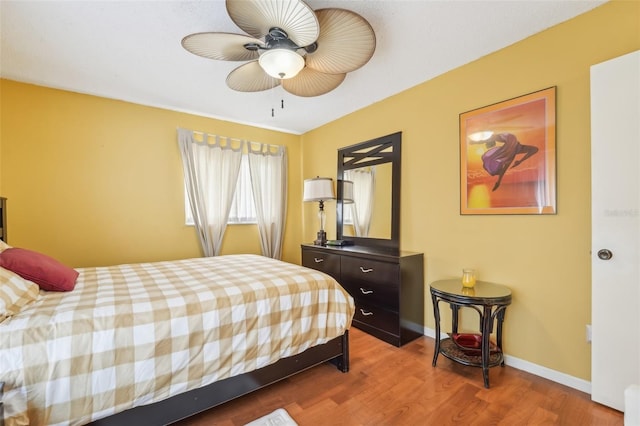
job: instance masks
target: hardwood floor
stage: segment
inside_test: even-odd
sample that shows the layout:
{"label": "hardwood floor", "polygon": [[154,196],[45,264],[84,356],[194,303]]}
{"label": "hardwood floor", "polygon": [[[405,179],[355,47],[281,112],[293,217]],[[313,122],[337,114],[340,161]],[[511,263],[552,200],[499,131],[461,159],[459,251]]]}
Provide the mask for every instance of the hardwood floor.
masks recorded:
{"label": "hardwood floor", "polygon": [[330,364],[321,365],[270,386],[176,424],[183,426],[198,426],[211,425],[232,426],[243,425],[278,408],[284,408],[300,426],[315,425],[447,425],[452,424],[475,425],[623,425],[623,413],[592,402],[589,395],[576,390],[510,367],[495,367],[490,369],[490,390],[483,387],[481,369],[459,365],[440,355],[436,368],[431,366],[434,342],[431,338],[423,337],[400,348],[382,342],[357,329],[352,329],[350,333],[351,367],[349,373],[342,373]]}

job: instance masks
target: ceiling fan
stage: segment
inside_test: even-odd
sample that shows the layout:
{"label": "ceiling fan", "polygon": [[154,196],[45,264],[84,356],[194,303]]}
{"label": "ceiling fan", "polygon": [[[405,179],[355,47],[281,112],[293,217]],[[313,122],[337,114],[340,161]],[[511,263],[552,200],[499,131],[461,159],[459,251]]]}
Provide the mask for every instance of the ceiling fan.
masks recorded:
{"label": "ceiling fan", "polygon": [[211,59],[231,61],[249,61],[230,72],[225,82],[233,90],[247,92],[268,90],[280,85],[288,92],[297,96],[310,97],[322,95],[338,87],[345,78],[347,73],[358,69],[369,61],[375,49],[375,34],[370,24],[358,14],[348,10],[337,8],[313,10],[303,0],[226,0],[226,9],[233,22],[249,35],[215,32],[192,33],[182,39],[182,46],[188,51],[196,55]]}

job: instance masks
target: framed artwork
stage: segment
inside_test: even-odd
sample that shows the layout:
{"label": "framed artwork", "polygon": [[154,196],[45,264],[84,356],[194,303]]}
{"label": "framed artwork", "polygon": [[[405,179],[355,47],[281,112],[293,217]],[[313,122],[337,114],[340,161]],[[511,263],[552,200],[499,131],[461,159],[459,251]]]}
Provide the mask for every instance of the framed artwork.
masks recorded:
{"label": "framed artwork", "polygon": [[556,214],[556,142],[555,138],[556,120],[556,86],[460,114],[460,195],[461,215],[501,214]]}

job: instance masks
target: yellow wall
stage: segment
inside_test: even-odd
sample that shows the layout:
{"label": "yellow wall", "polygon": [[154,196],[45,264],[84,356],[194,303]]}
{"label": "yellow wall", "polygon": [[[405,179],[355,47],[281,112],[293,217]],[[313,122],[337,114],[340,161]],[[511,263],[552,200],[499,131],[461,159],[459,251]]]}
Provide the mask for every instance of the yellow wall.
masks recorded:
{"label": "yellow wall", "polygon": [[[590,66],[640,48],[640,2],[621,2],[615,1],[488,56],[303,135],[303,173],[305,177],[317,175],[335,176],[336,153],[338,148],[402,130],[401,248],[424,253],[426,285],[434,280],[460,276],[462,267],[475,267],[481,279],[510,285],[513,293],[513,302],[506,315],[504,344],[507,354],[583,379],[590,379],[590,345],[585,342],[585,325],[590,323],[590,114],[589,81]],[[459,211],[459,148],[458,119],[460,113],[545,88],[557,85],[557,216],[460,216]],[[431,303],[426,299],[426,326],[434,327]],[[303,229],[303,236],[311,238],[315,227]],[[304,209],[305,218],[310,221],[312,211]],[[336,231],[328,226],[328,237],[333,238]],[[327,221],[331,226],[335,219],[329,216]]]}
{"label": "yellow wall", "polygon": [[[507,354],[580,378],[590,379],[590,347],[585,341],[585,324],[590,323],[590,191],[589,66],[640,48],[640,2],[616,1],[320,128],[302,137],[196,116],[13,82],[0,79],[0,194],[8,198],[9,243],[47,253],[74,267],[199,256],[200,250],[193,228],[183,225],[183,195],[180,159],[176,139],[177,126],[287,146],[289,154],[289,200],[283,259],[299,263],[300,243],[314,240],[317,229],[317,203],[301,203],[302,179],[318,176],[336,177],[337,148],[399,131],[403,131],[401,239],[402,249],[425,253],[426,284],[439,278],[460,276],[461,267],[476,267],[481,279],[504,283],[512,287],[514,300],[506,315],[505,344]],[[557,173],[558,214],[553,216],[459,216],[458,113],[551,86],[557,86]],[[224,239],[223,254],[242,252],[259,253],[256,226],[230,226]],[[327,237],[335,239],[335,203],[327,203]],[[425,315],[427,326],[434,327],[429,299]]]}
{"label": "yellow wall", "polygon": [[[181,161],[177,143],[176,128],[181,127],[255,141],[283,145],[288,148],[290,193],[283,258],[295,262],[299,260],[301,197],[300,147],[299,136],[123,102],[4,80],[0,80],[2,168],[0,172],[2,195],[8,198],[8,232],[10,244],[44,252],[74,267],[194,257],[202,255],[194,228],[184,225],[184,198]],[[244,252],[261,253],[256,225],[232,225],[227,228],[222,249],[223,254]]]}

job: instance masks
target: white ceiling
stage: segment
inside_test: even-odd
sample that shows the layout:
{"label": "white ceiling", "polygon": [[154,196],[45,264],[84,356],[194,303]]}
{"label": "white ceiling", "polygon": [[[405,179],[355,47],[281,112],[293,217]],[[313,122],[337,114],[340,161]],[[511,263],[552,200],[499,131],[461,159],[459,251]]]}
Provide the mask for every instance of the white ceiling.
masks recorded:
{"label": "white ceiling", "polygon": [[[229,32],[245,34],[228,18],[223,0],[192,1],[0,1],[0,75],[4,78],[190,113],[299,134],[303,133],[472,61],[598,6],[606,0],[469,0],[465,1],[453,0],[307,0],[312,9],[335,7],[353,10],[368,20],[376,33],[377,45],[373,58],[360,69],[348,74],[344,82],[336,90],[318,97],[304,98],[291,95],[280,88],[262,92],[242,93],[231,90],[225,84],[226,74],[242,63],[210,60],[193,55],[182,48],[180,42],[185,35],[197,32]],[[284,109],[279,108],[284,99]]]}

